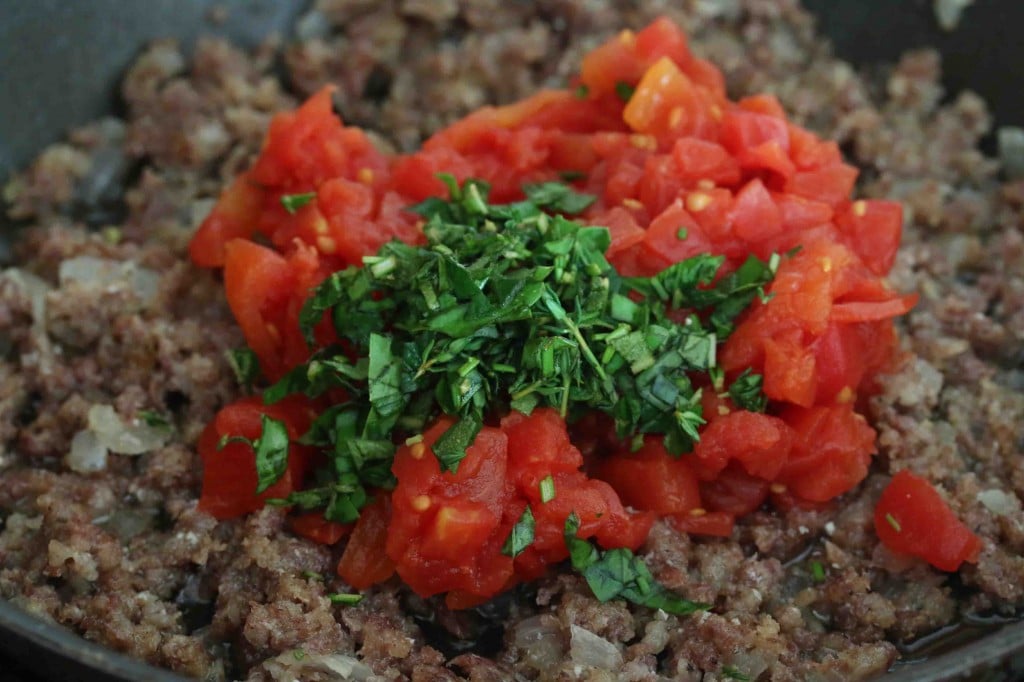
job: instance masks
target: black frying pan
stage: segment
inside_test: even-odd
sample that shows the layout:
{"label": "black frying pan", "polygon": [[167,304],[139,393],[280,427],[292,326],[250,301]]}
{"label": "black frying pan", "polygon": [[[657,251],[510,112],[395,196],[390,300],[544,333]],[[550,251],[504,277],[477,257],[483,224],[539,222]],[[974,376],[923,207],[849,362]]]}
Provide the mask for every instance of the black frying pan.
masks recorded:
{"label": "black frying pan", "polygon": [[[189,43],[200,33],[218,33],[249,46],[273,31],[284,33],[305,3],[291,0],[0,0],[0,185],[11,171],[28,162],[36,151],[59,138],[67,128],[86,122],[116,107],[115,88],[123,72],[143,44],[157,37],[176,36]],[[953,93],[970,87],[990,103],[998,125],[1024,124],[1024,45],[1019,32],[1024,23],[1024,3],[1020,0],[979,0],[965,12],[960,26],[953,32],[942,31],[933,19],[933,0],[803,0],[818,15],[822,30],[832,38],[840,55],[860,65],[894,60],[907,48],[931,45],[943,51],[946,89]],[[52,680],[110,680],[171,682],[182,678],[127,658],[79,638],[68,631],[36,619],[0,600],[0,679],[14,682]],[[1012,680],[1024,678],[1024,622],[993,629],[918,664],[901,666],[886,682],[933,681],[959,679]],[[207,13],[214,4],[228,8],[226,19],[220,26],[209,23]]]}

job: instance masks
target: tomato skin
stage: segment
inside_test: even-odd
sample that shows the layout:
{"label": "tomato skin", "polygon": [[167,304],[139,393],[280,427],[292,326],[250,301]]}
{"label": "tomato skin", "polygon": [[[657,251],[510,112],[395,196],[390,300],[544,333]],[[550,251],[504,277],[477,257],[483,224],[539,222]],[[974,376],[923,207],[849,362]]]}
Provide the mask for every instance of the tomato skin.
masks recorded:
{"label": "tomato skin", "polygon": [[300,246],[286,258],[271,249],[243,239],[234,239],[225,246],[225,261],[224,276],[226,297],[233,314],[242,330],[247,343],[259,358],[261,368],[268,378],[275,380],[294,365],[303,362],[309,353],[298,327],[298,315],[307,292],[322,276],[316,251]]}
{"label": "tomato skin", "polygon": [[662,515],[688,512],[700,506],[700,497],[697,477],[691,467],[688,456],[677,458],[668,454],[661,439],[647,436],[641,449],[636,452],[623,451],[602,459],[594,468],[594,476],[610,484],[624,504],[643,510],[652,511]]}
{"label": "tomato skin", "polygon": [[312,418],[312,413],[307,401],[291,398],[273,405],[264,405],[259,397],[247,397],[222,408],[200,437],[197,447],[203,462],[203,479],[198,508],[222,520],[232,518],[261,509],[266,499],[285,497],[299,488],[311,458],[310,450],[296,445],[290,446],[287,469],[280,479],[261,494],[256,495],[257,479],[255,455],[251,446],[239,441],[227,442],[222,448],[218,447],[223,437],[243,437],[251,440],[259,437],[262,431],[262,415],[284,422],[293,441],[299,438],[308,428]]}
{"label": "tomato skin", "polygon": [[883,491],[874,511],[874,521],[876,533],[884,545],[895,553],[914,556],[924,560],[940,570],[951,572],[958,570],[963,563],[976,563],[982,548],[982,542],[953,512],[928,480],[903,469],[895,475]]}
{"label": "tomato skin", "polygon": [[349,585],[358,590],[363,590],[390,578],[395,572],[395,565],[386,554],[385,545],[391,514],[391,503],[388,494],[379,493],[372,502],[363,508],[337,566],[337,572]]}
{"label": "tomato skin", "polygon": [[190,259],[199,267],[222,267],[225,261],[225,245],[234,238],[250,238],[257,229],[265,194],[264,190],[251,179],[251,174],[247,171],[235,179],[221,195],[211,212],[204,220],[191,239],[188,246]]}

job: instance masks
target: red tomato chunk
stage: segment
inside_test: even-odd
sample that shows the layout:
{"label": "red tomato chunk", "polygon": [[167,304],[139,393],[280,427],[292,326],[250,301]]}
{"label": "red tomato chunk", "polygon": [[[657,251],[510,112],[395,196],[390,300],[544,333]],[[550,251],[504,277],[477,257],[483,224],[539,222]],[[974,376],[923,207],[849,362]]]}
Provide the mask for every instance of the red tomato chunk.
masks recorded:
{"label": "red tomato chunk", "polygon": [[904,469],[896,474],[883,492],[874,512],[875,531],[885,546],[894,552],[919,558],[944,571],[956,571],[963,562],[976,563],[982,547],[981,540],[956,516],[933,486],[927,480]]}

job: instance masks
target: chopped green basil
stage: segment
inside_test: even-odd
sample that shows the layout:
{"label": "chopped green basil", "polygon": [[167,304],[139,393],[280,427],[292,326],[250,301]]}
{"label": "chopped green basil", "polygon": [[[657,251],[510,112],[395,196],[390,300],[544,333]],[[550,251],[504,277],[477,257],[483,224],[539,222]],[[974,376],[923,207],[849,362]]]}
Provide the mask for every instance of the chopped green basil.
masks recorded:
{"label": "chopped green basil", "polygon": [[624,102],[629,102],[635,91],[635,86],[632,85],[624,81],[620,81],[615,84],[615,91],[618,97]]}
{"label": "chopped green basil", "polygon": [[539,486],[541,501],[546,504],[554,499],[556,494],[555,483],[552,475],[549,475],[540,481]]}
{"label": "chopped green basil", "polygon": [[581,520],[573,513],[565,520],[564,535],[573,568],[582,574],[596,598],[602,602],[620,598],[636,604],[678,615],[685,615],[710,608],[710,605],[688,600],[668,591],[654,579],[643,560],[627,548],[602,551],[590,542],[577,536]]}
{"label": "chopped green basil", "polygon": [[240,436],[222,436],[216,449],[221,450],[228,444],[234,442],[243,442],[254,450],[257,475],[256,495],[264,492],[281,478],[287,469],[289,448],[289,437],[285,423],[264,414],[261,417],[261,435],[253,440]]}
{"label": "chopped green basil", "polygon": [[501,550],[504,555],[514,558],[523,552],[534,541],[535,521],[531,508],[527,505],[520,518],[513,527]]}
{"label": "chopped green basil", "polygon": [[886,513],[885,518],[886,522],[898,533],[902,531],[901,525],[891,513]]}
{"label": "chopped green basil", "polygon": [[346,605],[355,605],[362,601],[363,595],[359,594],[335,593],[327,596],[332,603]]}
{"label": "chopped green basil", "polygon": [[296,194],[282,195],[280,201],[285,210],[290,214],[295,214],[298,210],[312,201],[316,196],[315,192]]}
{"label": "chopped green basil", "polygon": [[753,412],[764,412],[767,406],[767,399],[762,390],[763,379],[761,375],[751,373],[748,368],[729,386],[728,393],[736,407]]}
{"label": "chopped green basil", "polygon": [[151,410],[138,410],[137,417],[145,424],[151,427],[163,429],[170,429],[172,425],[168,417],[161,413]]}
{"label": "chopped green basil", "polygon": [[721,672],[722,676],[727,679],[735,680],[739,682],[748,682],[751,678],[747,675],[743,673],[733,666],[726,665],[722,667]]}
{"label": "chopped green basil", "polygon": [[243,388],[249,389],[259,377],[261,372],[258,359],[253,351],[247,347],[232,349],[227,352],[228,361],[235,375],[238,384]]}

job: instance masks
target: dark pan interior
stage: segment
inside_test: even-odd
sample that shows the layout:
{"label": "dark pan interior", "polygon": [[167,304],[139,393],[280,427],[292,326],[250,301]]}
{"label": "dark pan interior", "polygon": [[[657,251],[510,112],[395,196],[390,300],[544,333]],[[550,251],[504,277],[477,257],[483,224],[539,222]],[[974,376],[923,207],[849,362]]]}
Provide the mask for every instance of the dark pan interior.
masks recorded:
{"label": "dark pan interior", "polygon": [[[271,32],[284,32],[305,3],[270,0],[63,0],[0,0],[0,165],[0,183],[44,145],[59,139],[66,129],[116,109],[116,85],[123,71],[145,41],[173,35],[189,43],[200,33],[225,35],[250,46]],[[1024,44],[1018,37],[1024,23],[1024,3],[1019,0],[981,0],[966,9],[959,27],[950,33],[940,29],[933,18],[933,0],[805,0],[841,56],[862,65],[896,60],[905,49],[929,45],[942,50],[947,92],[974,89],[990,103],[997,125],[1024,124]],[[0,679],[22,679],[22,669],[31,671],[32,680],[149,680],[160,682],[183,679],[85,642],[71,633],[27,615],[0,600]],[[1024,678],[1024,622],[990,631],[982,637],[916,665],[902,667],[886,679],[892,682],[979,679],[1008,680]],[[226,20],[211,24],[207,12],[215,5],[226,8]]]}

